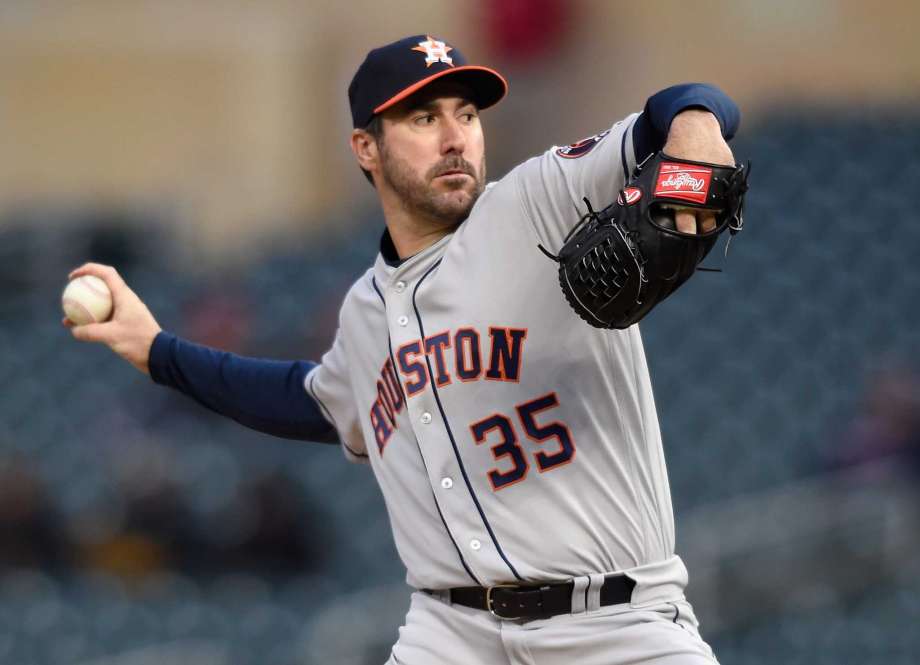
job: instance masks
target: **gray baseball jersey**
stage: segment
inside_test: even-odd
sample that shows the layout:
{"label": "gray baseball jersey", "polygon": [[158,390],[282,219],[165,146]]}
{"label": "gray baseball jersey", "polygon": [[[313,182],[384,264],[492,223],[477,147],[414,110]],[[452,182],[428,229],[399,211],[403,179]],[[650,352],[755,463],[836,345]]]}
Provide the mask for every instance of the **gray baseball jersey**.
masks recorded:
{"label": "gray baseball jersey", "polygon": [[[675,560],[672,510],[655,405],[639,329],[604,331],[587,326],[567,305],[558,286],[556,266],[537,248],[540,243],[554,253],[584,210],[583,196],[599,209],[611,203],[636,163],[630,136],[635,114],[596,136],[564,148],[554,148],[526,162],[486,188],[466,221],[448,236],[393,268],[379,255],[374,266],[353,285],[344,302],[335,344],[304,382],[340,435],[347,457],[370,464],[382,490],[398,549],[413,587],[432,589],[529,581],[556,581]],[[679,560],[664,573],[682,588],[685,572]]]}

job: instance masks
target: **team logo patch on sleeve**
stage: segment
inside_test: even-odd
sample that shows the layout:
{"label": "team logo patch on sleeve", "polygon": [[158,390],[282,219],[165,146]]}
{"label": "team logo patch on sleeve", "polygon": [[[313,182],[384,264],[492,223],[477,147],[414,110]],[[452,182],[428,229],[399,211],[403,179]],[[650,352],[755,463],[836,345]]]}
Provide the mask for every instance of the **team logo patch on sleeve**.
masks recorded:
{"label": "team logo patch on sleeve", "polygon": [[600,133],[564,147],[561,147],[556,150],[556,154],[561,157],[569,159],[574,159],[583,156],[591,151],[603,138],[609,134],[609,129]]}
{"label": "team logo patch on sleeve", "polygon": [[693,203],[704,204],[707,198],[713,169],[702,166],[670,162],[662,162],[659,172],[654,195],[668,198],[685,200]]}

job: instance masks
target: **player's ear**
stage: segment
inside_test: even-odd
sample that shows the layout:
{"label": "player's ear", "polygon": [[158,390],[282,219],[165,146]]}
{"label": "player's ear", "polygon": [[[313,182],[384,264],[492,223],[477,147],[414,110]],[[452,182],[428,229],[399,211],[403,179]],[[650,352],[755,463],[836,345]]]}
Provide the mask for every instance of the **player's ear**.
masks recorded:
{"label": "player's ear", "polygon": [[370,133],[363,129],[354,129],[350,138],[350,146],[361,168],[367,171],[371,171],[377,165],[378,155],[378,147],[376,138]]}

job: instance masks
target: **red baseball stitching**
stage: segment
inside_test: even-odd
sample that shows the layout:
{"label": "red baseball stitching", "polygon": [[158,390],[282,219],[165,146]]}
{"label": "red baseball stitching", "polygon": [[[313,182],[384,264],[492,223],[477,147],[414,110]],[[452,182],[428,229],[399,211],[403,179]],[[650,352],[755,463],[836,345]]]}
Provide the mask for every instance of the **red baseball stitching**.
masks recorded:
{"label": "red baseball stitching", "polygon": [[[79,309],[81,309],[90,320],[90,322],[94,323],[98,322],[95,317],[83,304],[78,301],[71,298],[62,298],[62,305],[72,305]],[[75,320],[74,323],[80,325]]]}
{"label": "red baseball stitching", "polygon": [[[105,291],[101,290],[96,286],[92,280],[86,279],[89,277],[96,277],[89,275],[85,275],[78,278],[88,289],[97,295],[104,297],[109,297],[110,293],[107,286]],[[97,278],[101,281],[105,284],[104,280]]]}

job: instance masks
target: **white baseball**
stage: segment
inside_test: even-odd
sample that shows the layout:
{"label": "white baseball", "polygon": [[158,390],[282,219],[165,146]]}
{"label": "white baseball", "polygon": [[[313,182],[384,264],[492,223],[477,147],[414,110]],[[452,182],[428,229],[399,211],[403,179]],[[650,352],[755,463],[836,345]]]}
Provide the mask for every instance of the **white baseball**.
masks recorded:
{"label": "white baseball", "polygon": [[62,294],[62,306],[65,314],[70,321],[77,325],[106,321],[111,315],[113,306],[111,293],[105,282],[96,276],[84,275],[69,282]]}

